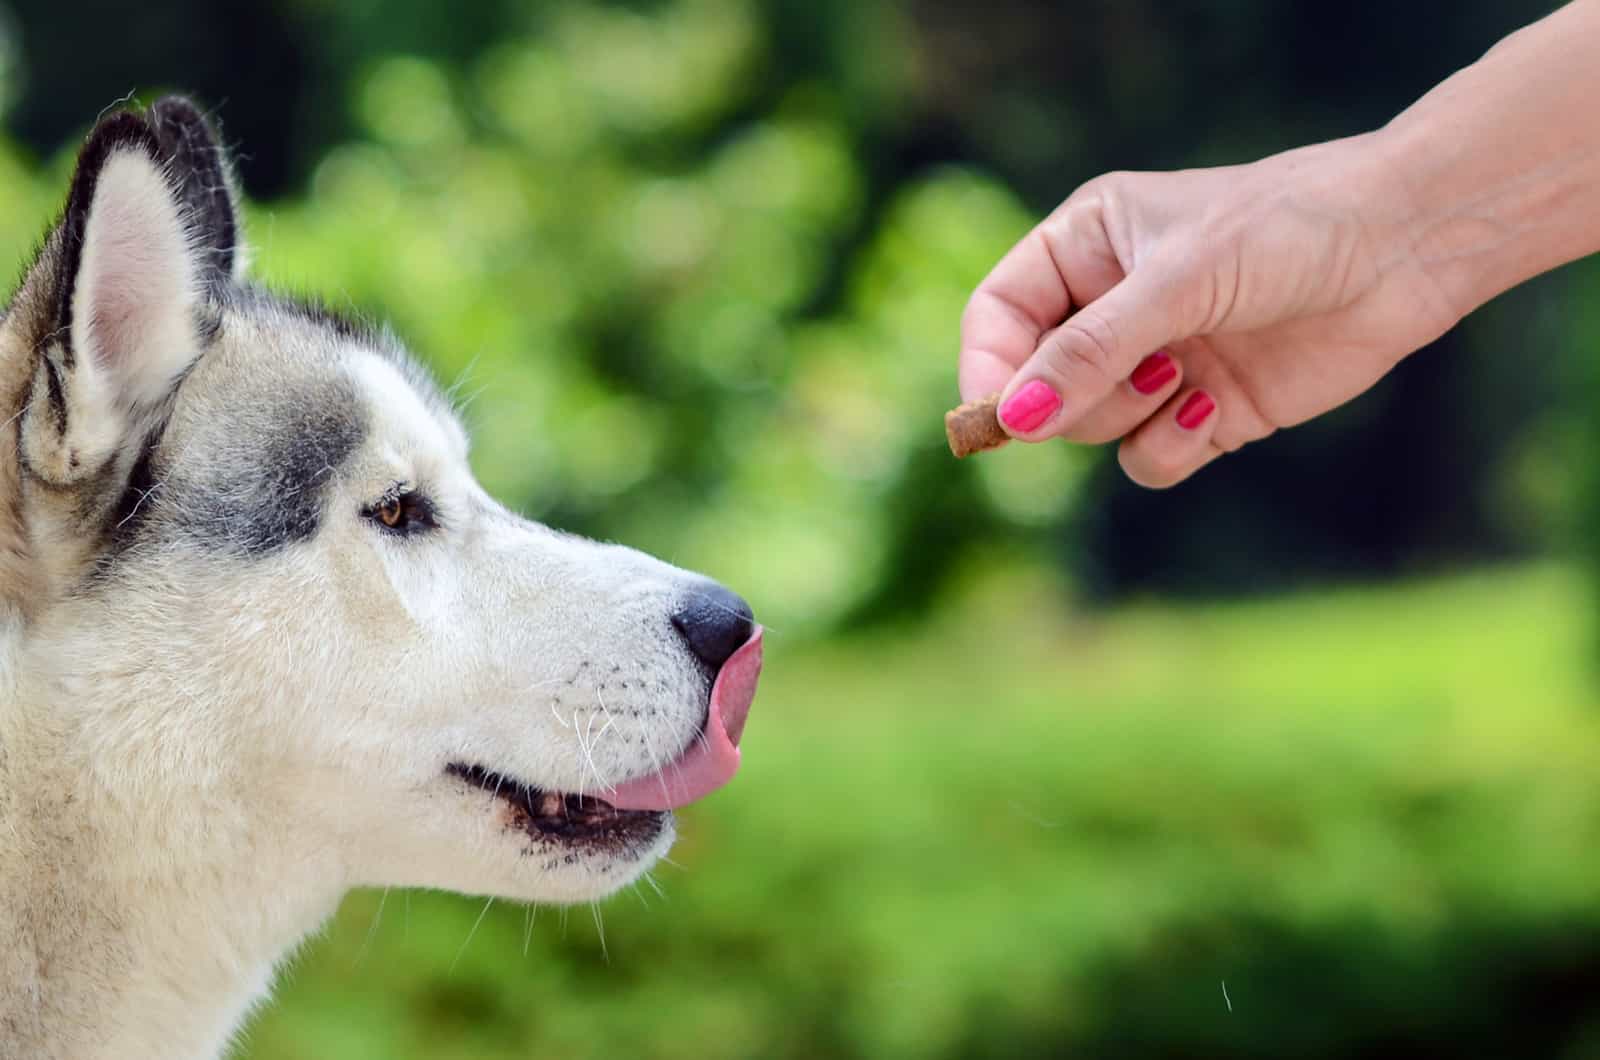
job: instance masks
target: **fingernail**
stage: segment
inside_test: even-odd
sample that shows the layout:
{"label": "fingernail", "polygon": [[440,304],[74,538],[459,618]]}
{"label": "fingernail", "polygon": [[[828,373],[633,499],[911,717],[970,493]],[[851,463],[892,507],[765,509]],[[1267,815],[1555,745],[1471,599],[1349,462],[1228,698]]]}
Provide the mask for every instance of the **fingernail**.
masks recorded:
{"label": "fingernail", "polygon": [[1172,381],[1177,375],[1177,367],[1169,354],[1164,351],[1159,351],[1144,358],[1135,368],[1130,378],[1130,382],[1136,391],[1146,395],[1153,394]]}
{"label": "fingernail", "polygon": [[1185,401],[1177,412],[1176,419],[1179,426],[1187,430],[1195,430],[1209,417],[1216,407],[1213,399],[1205,391],[1196,391]]}
{"label": "fingernail", "polygon": [[1062,399],[1049,385],[1041,380],[1032,380],[1020,388],[999,407],[998,415],[1002,423],[1012,432],[1027,433],[1037,429],[1061,407]]}

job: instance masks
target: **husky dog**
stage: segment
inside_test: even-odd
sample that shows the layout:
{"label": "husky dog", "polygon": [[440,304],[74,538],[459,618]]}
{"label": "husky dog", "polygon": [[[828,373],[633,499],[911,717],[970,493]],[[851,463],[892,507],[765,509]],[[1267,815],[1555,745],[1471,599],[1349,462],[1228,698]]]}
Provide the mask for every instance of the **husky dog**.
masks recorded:
{"label": "husky dog", "polygon": [[530,901],[592,901],[637,878],[672,844],[672,810],[729,780],[760,663],[760,630],[742,599],[712,582],[626,549],[579,539],[517,517],[490,498],[469,473],[466,435],[445,400],[392,337],[247,283],[231,171],[204,116],[185,99],[102,118],[85,141],[63,210],[0,322],[0,1057],[13,1058],[215,1057],[249,1008],[267,995],[274,966],[356,886],[423,886]]}

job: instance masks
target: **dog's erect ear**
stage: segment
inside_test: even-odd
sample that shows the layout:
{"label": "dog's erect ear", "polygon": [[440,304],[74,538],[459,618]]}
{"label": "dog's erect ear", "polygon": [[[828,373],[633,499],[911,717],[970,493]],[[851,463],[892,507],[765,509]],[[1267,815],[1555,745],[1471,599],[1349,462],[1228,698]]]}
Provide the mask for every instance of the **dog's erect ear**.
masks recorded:
{"label": "dog's erect ear", "polygon": [[39,335],[31,396],[22,424],[22,451],[29,469],[45,481],[64,486],[99,472],[199,355],[206,329],[208,297],[228,285],[239,257],[232,193],[221,154],[202,116],[184,100],[168,99],[158,103],[147,118],[126,111],[103,119],[91,133],[79,157],[61,222],[47,244],[39,266],[50,270],[44,302],[49,319]]}
{"label": "dog's erect ear", "polygon": [[161,98],[150,110],[149,121],[168,163],[168,172],[178,186],[187,221],[201,259],[201,279],[208,286],[224,285],[241,274],[245,263],[244,248],[239,237],[235,184],[229,160],[209,122],[193,103],[179,96]]}

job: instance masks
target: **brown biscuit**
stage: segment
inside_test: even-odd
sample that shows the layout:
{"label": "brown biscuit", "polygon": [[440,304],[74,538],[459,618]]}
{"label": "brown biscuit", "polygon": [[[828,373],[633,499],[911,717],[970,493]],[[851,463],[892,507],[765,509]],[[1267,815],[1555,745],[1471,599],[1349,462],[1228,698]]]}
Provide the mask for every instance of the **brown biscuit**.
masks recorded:
{"label": "brown biscuit", "polygon": [[999,422],[996,410],[999,402],[999,393],[963,404],[945,414],[945,424],[951,452],[958,458],[1004,445],[1010,439]]}

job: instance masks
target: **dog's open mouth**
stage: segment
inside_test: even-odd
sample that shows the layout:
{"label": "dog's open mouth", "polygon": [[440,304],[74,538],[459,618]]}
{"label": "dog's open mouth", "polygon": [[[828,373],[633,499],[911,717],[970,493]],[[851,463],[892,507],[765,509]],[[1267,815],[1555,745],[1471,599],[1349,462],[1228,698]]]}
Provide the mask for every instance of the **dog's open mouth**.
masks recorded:
{"label": "dog's open mouth", "polygon": [[514,814],[514,823],[529,834],[566,842],[589,843],[624,841],[646,838],[659,831],[664,814],[656,811],[619,809],[605,800],[589,795],[548,791],[531,787],[513,779],[478,766],[451,764],[446,772],[493,795],[510,806]]}
{"label": "dog's open mouth", "polygon": [[451,763],[445,772],[494,795],[512,807],[516,824],[531,835],[571,842],[629,841],[648,837],[658,832],[668,811],[698,799],[728,783],[740,763],[739,743],[753,699],[762,661],[762,630],[758,626],[747,641],[726,660],[712,685],[704,728],[677,758],[655,773],[629,780],[605,791],[605,799],[591,794],[545,791],[481,766]]}

